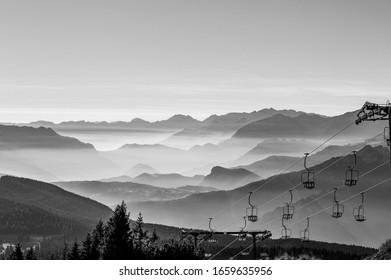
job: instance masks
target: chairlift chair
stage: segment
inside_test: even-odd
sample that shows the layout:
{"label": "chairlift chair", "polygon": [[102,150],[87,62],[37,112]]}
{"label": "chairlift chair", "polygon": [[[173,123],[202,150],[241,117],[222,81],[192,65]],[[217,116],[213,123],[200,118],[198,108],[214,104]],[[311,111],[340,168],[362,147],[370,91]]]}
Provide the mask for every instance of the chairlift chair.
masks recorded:
{"label": "chairlift chair", "polygon": [[[243,242],[247,240],[247,234],[245,233],[240,233],[238,236],[238,241],[239,241]],[[243,228],[241,228],[241,232],[243,232],[246,227],[246,216],[244,216],[243,219],[244,219],[244,223],[245,223]]]}
{"label": "chairlift chair", "polygon": [[282,218],[282,223],[283,229],[281,231],[281,239],[284,239],[285,240],[290,238],[291,236],[291,229],[286,228],[286,226],[284,224],[284,218]]}
{"label": "chairlift chair", "polygon": [[291,199],[289,200],[291,201],[284,206],[283,207],[283,213],[282,215],[283,219],[284,219],[288,220],[293,218],[294,210],[295,212],[294,206],[291,206],[292,200],[293,202],[293,197],[292,190],[289,190]]}
{"label": "chairlift chair", "polygon": [[390,128],[388,127],[387,126],[384,130],[384,139],[386,140],[387,144],[387,146],[391,146],[390,132]]}
{"label": "chairlift chair", "polygon": [[308,189],[312,189],[315,188],[316,184],[315,183],[315,174],[311,170],[307,168],[306,164],[307,162],[307,158],[309,154],[310,153],[305,153],[304,166],[306,170],[301,173],[301,181],[303,184],[304,188]]}
{"label": "chairlift chair", "polygon": [[246,209],[246,214],[248,221],[252,222],[256,222],[258,219],[258,208],[254,205],[251,204],[251,198],[252,192],[249,192],[248,204],[251,206]]}
{"label": "chairlift chair", "polygon": [[300,232],[300,237],[302,242],[309,242],[310,238],[309,223],[309,217],[307,217],[307,227],[303,230]]}
{"label": "chairlift chair", "polygon": [[357,163],[357,158],[356,151],[353,151],[354,159],[354,164],[351,168],[349,165],[348,169],[345,174],[345,185],[349,187],[351,187],[357,185],[357,181],[359,180],[359,171],[354,169]]}
{"label": "chairlift chair", "polygon": [[331,216],[336,219],[342,217],[344,210],[344,205],[340,204],[339,201],[336,200],[336,192],[338,189],[339,188],[334,188],[334,200],[333,211]]}
{"label": "chairlift chair", "polygon": [[353,209],[353,214],[356,221],[361,222],[365,221],[366,219],[366,218],[364,214],[364,194],[362,191],[361,195],[362,199],[361,204]]}
{"label": "chairlift chair", "polygon": [[207,240],[208,243],[216,243],[218,242],[216,238],[214,238],[213,233],[213,231],[211,227],[211,222],[213,218],[209,218],[209,223],[210,235],[208,239]]}

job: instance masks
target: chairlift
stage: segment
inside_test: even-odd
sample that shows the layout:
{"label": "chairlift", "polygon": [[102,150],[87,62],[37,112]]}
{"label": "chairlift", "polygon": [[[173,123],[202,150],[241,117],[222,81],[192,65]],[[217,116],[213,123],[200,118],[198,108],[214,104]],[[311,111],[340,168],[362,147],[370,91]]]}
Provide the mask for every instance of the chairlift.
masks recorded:
{"label": "chairlift", "polygon": [[286,228],[286,226],[284,224],[284,218],[282,218],[282,223],[283,229],[281,231],[281,239],[284,239],[285,240],[290,238],[291,236],[291,229]]}
{"label": "chairlift", "polygon": [[387,126],[384,130],[384,139],[386,140],[387,144],[387,146],[391,146],[390,132],[390,128],[388,127]]}
{"label": "chairlift", "polygon": [[365,221],[366,219],[366,218],[364,214],[364,194],[365,193],[361,192],[361,198],[362,196],[361,204],[357,207],[353,209],[353,214],[356,221],[361,222]]}
{"label": "chairlift", "polygon": [[310,238],[309,223],[309,217],[307,217],[307,227],[303,230],[300,232],[301,241],[304,242],[309,242]]}
{"label": "chairlift", "polygon": [[252,222],[256,222],[258,219],[258,208],[255,206],[251,204],[251,196],[253,192],[249,192],[248,203],[251,206],[246,209],[246,214],[248,221]]}
{"label": "chairlift", "polygon": [[301,175],[301,181],[303,184],[304,188],[308,189],[312,189],[315,188],[316,184],[315,183],[315,174],[311,170],[307,168],[306,164],[307,162],[307,158],[309,154],[310,153],[305,153],[304,166],[306,170],[307,171],[303,171]]}
{"label": "chairlift", "polygon": [[210,235],[208,239],[207,240],[208,243],[216,243],[218,242],[216,238],[214,238],[213,233],[213,231],[211,227],[211,222],[213,218],[209,218],[209,223]]}
{"label": "chairlift", "polygon": [[[245,242],[247,239],[247,234],[245,233],[240,233],[238,236],[238,241],[240,241]],[[246,216],[242,217],[244,218],[244,223],[245,223],[243,228],[241,228],[241,232],[243,232],[246,227]]]}
{"label": "chairlift", "polygon": [[284,219],[288,220],[293,218],[294,210],[295,212],[294,206],[291,206],[292,200],[293,202],[293,197],[292,190],[289,190],[290,194],[290,198],[291,198],[289,203],[285,203],[287,204],[283,207],[283,216],[282,214],[283,219]]}
{"label": "chairlift", "polygon": [[331,216],[336,219],[342,217],[344,210],[344,205],[340,204],[336,199],[336,193],[338,189],[339,188],[334,188],[334,200],[333,211]]}
{"label": "chairlift", "polygon": [[357,162],[357,158],[356,151],[353,151],[354,159],[354,164],[351,168],[349,165],[348,169],[345,174],[345,185],[349,187],[351,187],[357,185],[357,181],[359,180],[359,171],[354,169],[356,166]]}

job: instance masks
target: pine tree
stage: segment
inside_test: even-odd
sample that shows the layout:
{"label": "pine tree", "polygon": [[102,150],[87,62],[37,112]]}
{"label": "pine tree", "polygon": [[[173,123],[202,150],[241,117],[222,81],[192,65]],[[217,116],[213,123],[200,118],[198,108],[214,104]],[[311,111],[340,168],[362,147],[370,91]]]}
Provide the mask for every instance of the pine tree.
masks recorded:
{"label": "pine tree", "polygon": [[10,260],[24,260],[23,251],[22,253],[21,245],[18,243],[12,251],[9,257]]}
{"label": "pine tree", "polygon": [[132,231],[133,233],[134,242],[135,246],[135,254],[137,258],[138,259],[142,259],[146,258],[146,255],[148,250],[147,246],[149,242],[147,234],[147,232],[143,230],[143,224],[144,224],[142,215],[140,212],[139,215],[135,223],[135,226]]}
{"label": "pine tree", "polygon": [[92,250],[92,238],[90,233],[87,233],[85,240],[82,243],[82,247],[80,255],[81,259],[87,260],[91,260],[92,258],[91,254]]}
{"label": "pine tree", "polygon": [[151,242],[154,243],[158,241],[159,239],[159,237],[156,231],[156,229],[154,229],[150,238]]}
{"label": "pine tree", "polygon": [[105,241],[105,228],[102,220],[99,220],[99,221],[96,226],[92,233],[91,238],[91,247],[89,259],[92,260],[97,260],[101,259],[103,252]]}
{"label": "pine tree", "polygon": [[140,250],[142,249],[143,241],[147,236],[147,232],[144,232],[143,227],[144,221],[143,223],[143,218],[141,213],[139,213],[139,215],[137,219],[135,224],[135,228],[133,229],[133,233],[137,249]]}
{"label": "pine tree", "polygon": [[129,213],[127,213],[127,209],[126,205],[123,200],[121,204],[116,207],[112,216],[107,223],[106,230],[106,242],[103,254],[103,259],[120,260],[133,259],[133,245],[131,235]]}
{"label": "pine tree", "polygon": [[80,254],[79,245],[76,239],[70,251],[67,256],[67,259],[70,260],[79,260],[80,258]]}
{"label": "pine tree", "polygon": [[31,247],[27,249],[25,253],[25,259],[28,260],[37,260],[37,258],[34,248]]}

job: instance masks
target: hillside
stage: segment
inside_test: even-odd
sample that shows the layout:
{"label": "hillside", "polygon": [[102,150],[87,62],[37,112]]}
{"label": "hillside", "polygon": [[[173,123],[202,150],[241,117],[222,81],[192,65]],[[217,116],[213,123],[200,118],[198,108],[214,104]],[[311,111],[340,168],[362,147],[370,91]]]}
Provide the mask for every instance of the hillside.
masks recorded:
{"label": "hillside", "polygon": [[384,243],[382,244],[377,252],[368,258],[368,259],[375,260],[391,260],[391,238]]}
{"label": "hillside", "polygon": [[[286,169],[295,163],[300,159],[299,157],[281,156],[270,156],[263,160],[257,161],[247,165],[242,165],[234,168],[243,168],[252,172],[256,174],[262,178],[266,178],[271,176],[277,174]],[[297,170],[301,169],[301,166],[297,166]]]}
{"label": "hillside", "polygon": [[81,149],[94,150],[94,148],[91,144],[87,144],[80,141],[74,138],[61,136],[51,129],[49,128],[39,127],[39,128],[11,126],[0,125],[0,150],[30,149]]}
{"label": "hillside", "polygon": [[44,236],[63,235],[71,237],[81,236],[91,229],[89,226],[79,221],[74,220],[57,215],[38,207],[15,202],[7,199],[0,198],[0,203],[1,207],[0,214],[0,232],[2,235],[29,236]]}
{"label": "hillside", "polygon": [[13,175],[31,178],[44,181],[64,180],[71,178],[96,178],[97,174],[109,176],[113,174],[118,174],[117,166],[99,154],[91,144],[84,143],[74,138],[62,136],[58,134],[51,129],[41,127],[37,128],[0,125],[0,154],[3,161],[0,161],[0,167],[3,173]]}
{"label": "hillside", "polygon": [[87,226],[93,226],[100,218],[105,219],[111,215],[111,211],[110,208],[88,198],[82,197],[73,193],[64,190],[54,185],[29,179],[6,176],[0,177],[0,198],[11,202],[12,203],[21,204],[27,207],[32,207],[34,211],[38,208],[51,214],[78,222],[82,223]]}

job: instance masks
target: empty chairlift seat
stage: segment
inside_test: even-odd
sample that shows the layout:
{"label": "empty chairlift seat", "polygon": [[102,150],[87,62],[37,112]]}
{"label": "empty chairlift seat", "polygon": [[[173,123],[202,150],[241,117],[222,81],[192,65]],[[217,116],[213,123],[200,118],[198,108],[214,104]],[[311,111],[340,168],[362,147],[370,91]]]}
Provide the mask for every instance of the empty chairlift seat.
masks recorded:
{"label": "empty chairlift seat", "polygon": [[301,173],[301,181],[305,189],[312,189],[316,187],[315,180],[315,173],[311,170],[307,168],[307,158],[309,154],[310,153],[305,153],[304,166],[306,170]]}
{"label": "empty chairlift seat", "polygon": [[283,213],[282,215],[283,219],[284,219],[288,220],[293,218],[294,210],[295,212],[294,206],[291,206],[292,200],[293,202],[293,197],[292,190],[289,190],[290,194],[290,202],[283,206]]}
{"label": "empty chairlift seat", "polygon": [[247,224],[246,220],[246,216],[243,217],[244,221],[244,227],[241,228],[241,232],[238,236],[238,241],[245,242],[247,239],[247,234],[243,232],[245,229]]}
{"label": "empty chairlift seat", "polygon": [[250,207],[249,206],[246,210],[246,214],[248,221],[252,222],[256,222],[258,219],[258,208],[254,205],[251,204],[251,198],[252,192],[249,193],[248,203]]}
{"label": "empty chairlift seat", "polygon": [[353,214],[356,221],[361,222],[365,221],[366,219],[364,211],[364,193],[361,193],[362,200],[360,205],[359,206],[354,208],[353,210]]}
{"label": "empty chairlift seat", "polygon": [[216,243],[218,242],[216,238],[214,237],[212,227],[211,229],[211,224],[212,218],[209,218],[209,224],[210,234],[207,239],[207,242],[210,243]]}
{"label": "empty chairlift seat", "polygon": [[300,232],[300,237],[302,242],[309,242],[310,238],[309,223],[309,218],[307,218],[307,227],[303,230]]}
{"label": "empty chairlift seat", "polygon": [[287,228],[284,224],[284,218],[282,218],[282,225],[283,227],[281,231],[281,239],[285,240],[290,238],[291,236],[291,229]]}
{"label": "empty chairlift seat", "polygon": [[339,188],[334,188],[334,200],[333,211],[331,216],[334,218],[338,218],[342,217],[342,216],[344,212],[344,205],[340,204],[339,201],[336,200],[336,192],[338,189]]}
{"label": "empty chairlift seat", "polygon": [[359,171],[354,169],[356,166],[357,162],[357,158],[356,151],[353,151],[354,159],[354,164],[351,168],[349,165],[348,169],[345,174],[345,185],[349,187],[356,186],[359,179]]}

